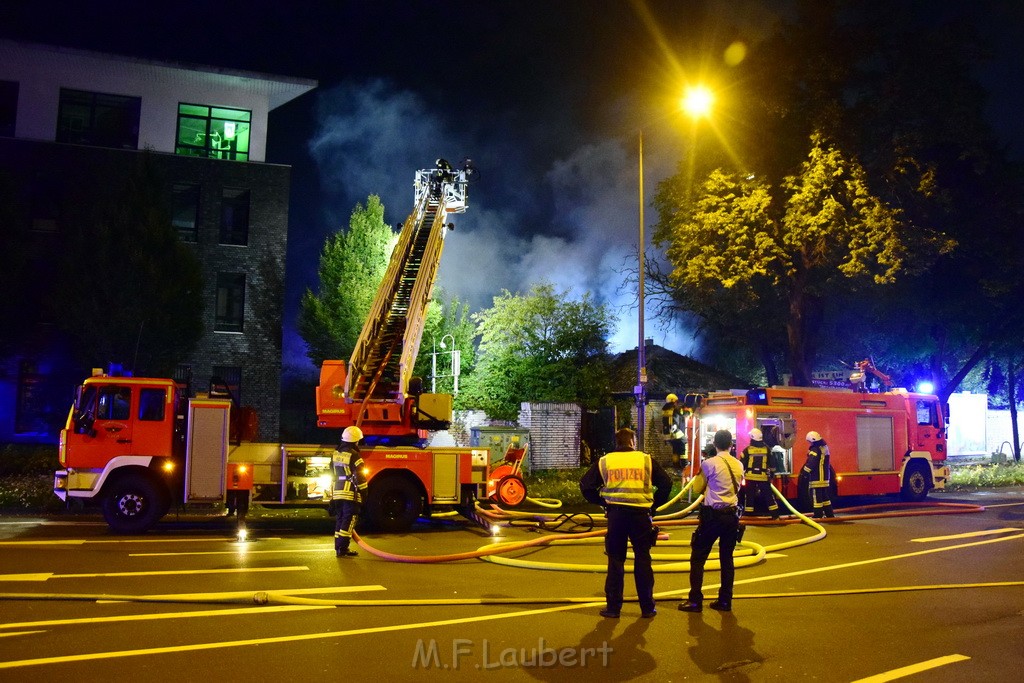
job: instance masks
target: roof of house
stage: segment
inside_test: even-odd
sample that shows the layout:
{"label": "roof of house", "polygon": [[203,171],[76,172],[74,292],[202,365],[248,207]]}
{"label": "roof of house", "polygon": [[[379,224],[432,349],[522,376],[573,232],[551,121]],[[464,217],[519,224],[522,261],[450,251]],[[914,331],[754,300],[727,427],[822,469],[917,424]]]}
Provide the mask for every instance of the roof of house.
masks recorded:
{"label": "roof of house", "polygon": [[[645,349],[645,362],[647,373],[646,393],[648,397],[656,399],[673,392],[681,396],[689,393],[704,393],[714,390],[750,388],[753,384],[749,381],[718,370],[696,360],[649,342]],[[637,350],[633,349],[614,356],[612,363],[612,374],[610,385],[614,396],[622,398],[633,395],[633,388],[637,385],[638,377]]]}

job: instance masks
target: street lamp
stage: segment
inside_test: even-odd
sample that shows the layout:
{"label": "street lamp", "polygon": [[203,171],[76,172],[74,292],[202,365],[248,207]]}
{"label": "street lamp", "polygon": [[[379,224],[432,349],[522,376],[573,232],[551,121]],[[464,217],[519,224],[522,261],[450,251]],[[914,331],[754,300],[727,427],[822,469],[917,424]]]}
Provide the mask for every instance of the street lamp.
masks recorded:
{"label": "street lamp", "polygon": [[[637,420],[638,424],[637,449],[644,451],[644,437],[646,429],[646,386],[647,380],[644,320],[645,312],[645,239],[643,157],[643,133],[641,129],[638,134],[639,241],[638,246],[638,262],[639,266],[638,283],[638,383],[634,389],[637,405]],[[691,86],[685,91],[681,101],[681,108],[695,120],[709,115],[714,101],[713,93],[706,86]]]}
{"label": "street lamp", "polygon": [[[443,351],[448,348],[445,342],[446,339],[451,339],[452,350],[446,354],[451,356],[450,369],[451,367],[451,375],[454,379],[453,394],[457,394],[458,390],[458,386],[460,352],[456,347],[454,338],[452,334],[445,334],[440,341],[440,346]],[[433,350],[432,355],[431,393],[436,393],[436,388],[437,366],[436,360],[437,356],[437,341],[432,337]],[[447,374],[441,376],[448,376]]]}

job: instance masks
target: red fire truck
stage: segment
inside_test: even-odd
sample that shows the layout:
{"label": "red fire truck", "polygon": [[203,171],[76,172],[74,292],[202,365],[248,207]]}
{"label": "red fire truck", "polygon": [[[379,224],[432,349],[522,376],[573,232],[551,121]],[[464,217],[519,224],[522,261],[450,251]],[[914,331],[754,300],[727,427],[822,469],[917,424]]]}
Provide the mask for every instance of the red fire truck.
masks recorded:
{"label": "red fire truck", "polygon": [[[250,499],[263,505],[328,505],[333,446],[250,442],[232,435],[232,400],[210,396],[191,397],[171,379],[122,377],[96,374],[80,386],[59,443],[61,469],[55,473],[54,493],[63,499],[100,503],[108,526],[120,533],[139,533],[151,528],[174,504],[227,502],[243,515]],[[465,510],[485,495],[489,475],[488,450],[459,447],[425,447],[428,430],[448,429],[452,418],[452,396],[422,393],[421,382],[411,377],[446,231],[450,229],[449,214],[465,211],[471,166],[457,170],[441,159],[435,168],[416,172],[414,211],[405,222],[385,276],[349,363],[325,361],[316,395],[319,425],[330,428],[360,426],[368,446],[362,450],[369,485],[364,507],[365,518],[377,528],[388,531],[407,529],[417,517],[439,506]],[[520,503],[526,491],[519,478],[516,486],[497,486],[498,498],[504,504]],[[513,491],[517,500],[503,500],[501,491]]]}
{"label": "red fire truck", "polygon": [[780,476],[775,484],[788,499],[800,499],[799,474],[808,445],[804,436],[810,431],[819,432],[829,446],[836,495],[902,494],[904,500],[922,501],[930,490],[943,490],[950,475],[946,461],[946,431],[941,404],[936,396],[894,389],[878,393],[867,393],[851,390],[797,387],[770,387],[745,390],[712,392],[703,398],[691,421],[690,438],[698,453],[718,429],[727,429],[735,435],[737,453],[749,444],[749,431],[756,427],[762,430],[770,447],[778,443],[782,450]]}

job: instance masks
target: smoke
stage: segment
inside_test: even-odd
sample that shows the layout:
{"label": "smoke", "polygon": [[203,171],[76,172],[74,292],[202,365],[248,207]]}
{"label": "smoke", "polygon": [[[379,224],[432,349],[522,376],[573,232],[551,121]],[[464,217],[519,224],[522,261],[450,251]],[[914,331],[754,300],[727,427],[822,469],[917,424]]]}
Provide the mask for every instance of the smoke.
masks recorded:
{"label": "smoke", "polygon": [[[412,208],[414,171],[431,167],[439,156],[457,164],[469,156],[480,170],[480,179],[470,186],[468,212],[452,217],[457,228],[447,235],[436,287],[470,305],[472,311],[488,308],[500,291],[525,292],[535,283],[547,282],[576,299],[589,292],[595,300],[608,305],[618,322],[610,341],[613,353],[635,348],[638,341],[636,275],[637,268],[638,204],[636,154],[623,139],[582,142],[568,154],[530,157],[526,152],[528,131],[520,136],[498,121],[457,121],[456,113],[433,109],[420,97],[379,79],[368,83],[344,84],[321,93],[317,108],[318,129],[308,144],[322,183],[324,236],[346,225],[353,206],[373,193],[381,197],[389,224],[401,223]],[[648,321],[644,335],[684,354],[692,348],[686,330],[666,331]],[[308,254],[302,262],[312,265],[310,286],[315,287],[317,255]],[[654,154],[644,162],[654,168],[670,166]],[[654,212],[649,208],[645,223],[654,223]],[[653,184],[646,190],[648,203],[653,194]]]}

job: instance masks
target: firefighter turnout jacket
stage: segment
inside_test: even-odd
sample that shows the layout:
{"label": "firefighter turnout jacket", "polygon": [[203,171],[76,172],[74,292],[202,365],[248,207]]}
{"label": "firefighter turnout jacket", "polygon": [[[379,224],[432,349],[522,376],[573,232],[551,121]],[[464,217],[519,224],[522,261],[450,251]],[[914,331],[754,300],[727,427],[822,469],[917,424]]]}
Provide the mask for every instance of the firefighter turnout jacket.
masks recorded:
{"label": "firefighter turnout jacket", "polygon": [[333,453],[332,463],[334,474],[334,483],[332,499],[336,500],[361,501],[367,487],[367,482],[362,472],[364,464],[356,445],[347,443],[343,443],[341,447]]}
{"label": "firefighter turnout jacket", "polygon": [[754,482],[765,482],[769,481],[773,473],[770,465],[768,448],[762,443],[752,442],[749,446],[744,449],[742,455],[742,462],[745,472],[745,477],[747,481]]}
{"label": "firefighter turnout jacket", "polygon": [[827,444],[823,440],[815,442],[810,446],[807,459],[801,471],[807,474],[810,488],[828,488],[830,483],[830,454]]}

